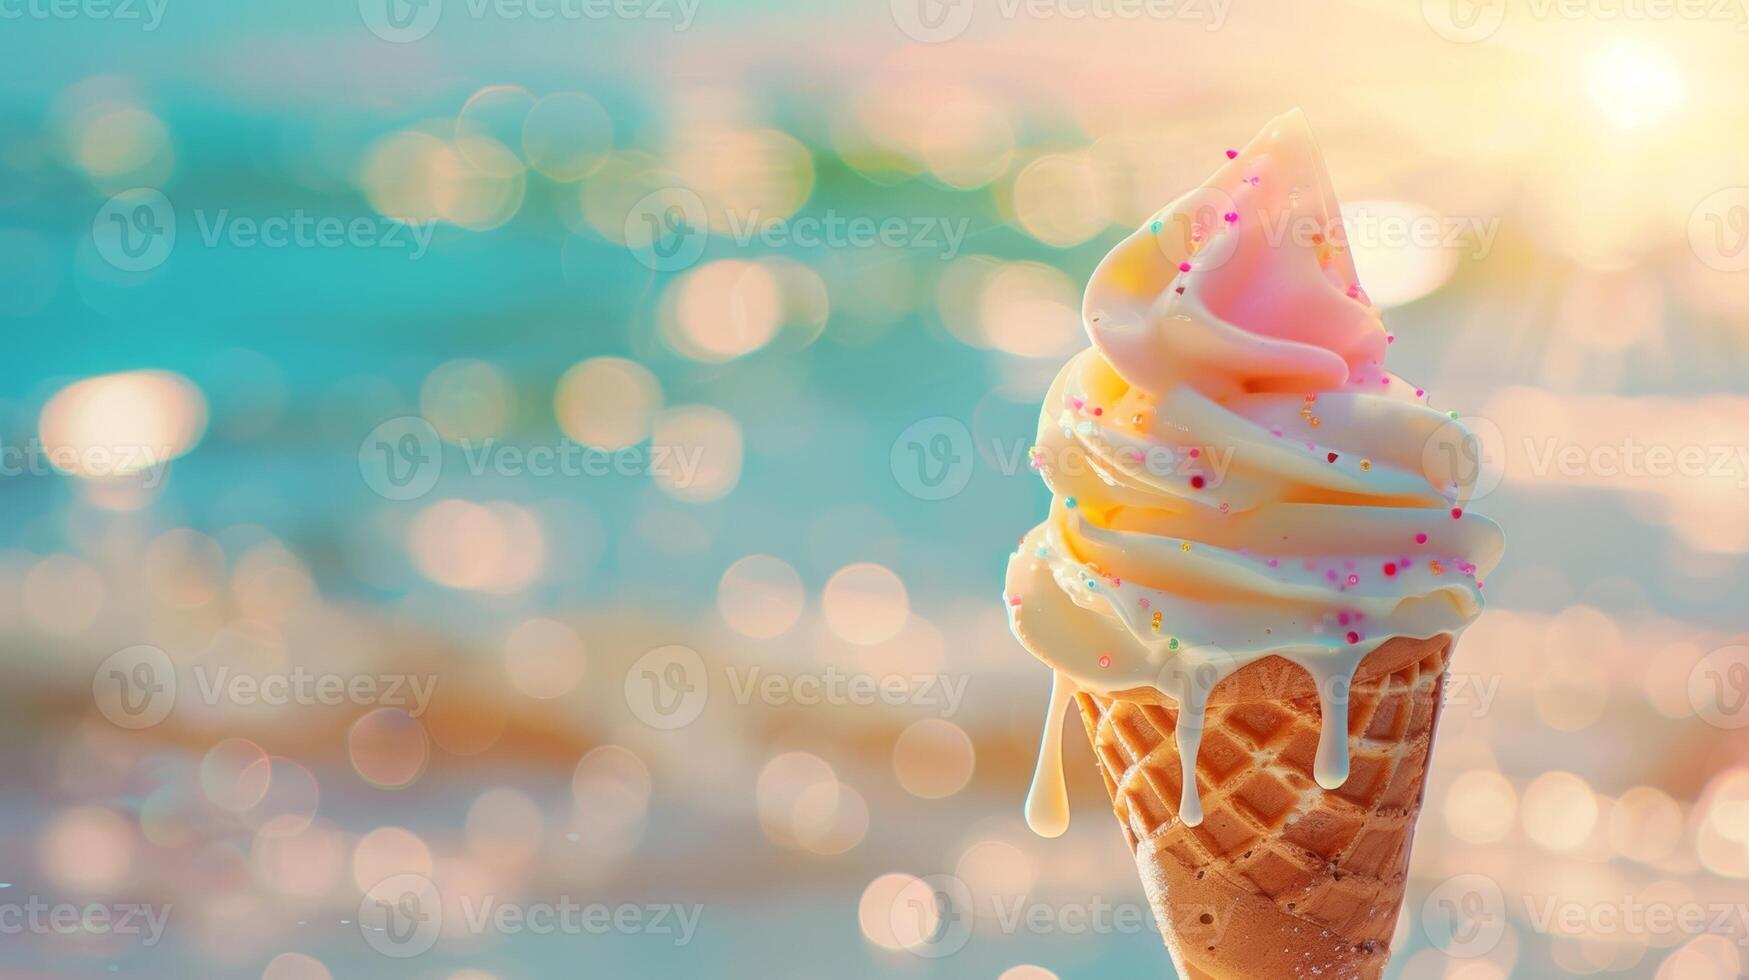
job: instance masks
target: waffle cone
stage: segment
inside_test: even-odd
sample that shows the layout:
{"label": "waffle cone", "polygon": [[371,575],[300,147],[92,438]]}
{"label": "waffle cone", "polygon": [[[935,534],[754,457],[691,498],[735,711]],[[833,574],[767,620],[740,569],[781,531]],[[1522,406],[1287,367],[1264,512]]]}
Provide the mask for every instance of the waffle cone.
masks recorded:
{"label": "waffle cone", "polygon": [[1083,692],[1076,696],[1115,811],[1133,852],[1140,876],[1180,976],[1208,980],[1252,980],[1309,977],[1331,980],[1373,980],[1383,972],[1405,885],[1414,824],[1422,803],[1427,761],[1439,712],[1452,637],[1391,640],[1369,655],[1356,673],[1348,712],[1351,775],[1341,787],[1326,792],[1312,777],[1322,716],[1315,686],[1302,669],[1276,656],[1246,666],[1217,685],[1210,699],[1196,776],[1206,819],[1193,829],[1178,818],[1183,772],[1174,736],[1178,707],[1153,689],[1104,697]]}

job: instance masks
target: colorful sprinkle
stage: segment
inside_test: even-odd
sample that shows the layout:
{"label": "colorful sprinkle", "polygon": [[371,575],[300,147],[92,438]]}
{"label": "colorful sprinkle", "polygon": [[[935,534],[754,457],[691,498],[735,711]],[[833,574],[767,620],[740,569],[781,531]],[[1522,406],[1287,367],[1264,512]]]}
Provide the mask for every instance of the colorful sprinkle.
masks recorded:
{"label": "colorful sprinkle", "polygon": [[1370,459],[1364,459],[1360,461],[1360,468],[1363,472],[1367,472],[1371,470],[1372,466]]}
{"label": "colorful sprinkle", "polygon": [[1347,585],[1351,587],[1358,585],[1359,581],[1358,575],[1350,574],[1347,578]]}
{"label": "colorful sprinkle", "polygon": [[1160,632],[1162,627],[1163,615],[1161,611],[1156,611],[1152,614],[1151,621],[1151,626],[1152,630],[1156,635]]}
{"label": "colorful sprinkle", "polygon": [[1397,574],[1398,568],[1395,563],[1385,563],[1382,568],[1383,574],[1387,577],[1393,577]]}
{"label": "colorful sprinkle", "polygon": [[1336,462],[1339,457],[1339,454],[1335,452],[1329,452],[1327,455],[1327,460],[1330,464]]}
{"label": "colorful sprinkle", "polygon": [[1204,488],[1206,481],[1204,477],[1200,475],[1194,475],[1189,482],[1193,489],[1200,489]]}
{"label": "colorful sprinkle", "polygon": [[1149,225],[1151,232],[1158,235],[1163,229],[1163,222],[1159,219],[1155,219]]}
{"label": "colorful sprinkle", "polygon": [[1113,659],[1108,655],[1101,655],[1098,660],[1098,663],[1101,668],[1109,668]]}
{"label": "colorful sprinkle", "polygon": [[1461,507],[1455,507],[1451,509],[1451,515],[1453,519],[1459,519],[1463,516],[1463,511]]}
{"label": "colorful sprinkle", "polygon": [[1226,149],[1226,155],[1228,159],[1235,159],[1239,152],[1235,149]]}
{"label": "colorful sprinkle", "polygon": [[1181,551],[1185,553],[1190,553],[1192,549],[1191,542],[1185,541],[1181,543]]}
{"label": "colorful sprinkle", "polygon": [[1354,631],[1349,631],[1346,635],[1347,642],[1351,644],[1357,644],[1360,640],[1360,635]]}
{"label": "colorful sprinkle", "polygon": [[1076,507],[1078,503],[1077,498],[1070,496],[1072,497],[1066,497],[1064,501],[1066,507],[1072,509]]}
{"label": "colorful sprinkle", "polygon": [[1428,540],[1428,535],[1424,532],[1420,532],[1415,535],[1415,540],[1417,544],[1426,544]]}
{"label": "colorful sprinkle", "polygon": [[1444,574],[1444,569],[1442,564],[1437,560],[1430,560],[1429,565],[1431,572],[1436,576],[1440,576]]}
{"label": "colorful sprinkle", "polygon": [[1102,416],[1103,412],[1102,408],[1097,406],[1091,409],[1091,414],[1097,417]]}
{"label": "colorful sprinkle", "polygon": [[1192,267],[1190,263],[1186,262],[1181,262],[1178,267],[1180,272],[1190,272]]}
{"label": "colorful sprinkle", "polygon": [[1239,217],[1238,212],[1229,212],[1225,213],[1224,220],[1229,223],[1236,223]]}
{"label": "colorful sprinkle", "polygon": [[1009,606],[1014,607],[1021,605],[1022,597],[1018,594],[1010,594],[1007,598]]}
{"label": "colorful sprinkle", "polygon": [[1173,637],[1169,639],[1167,646],[1169,650],[1178,650],[1180,647],[1180,643],[1177,637]]}

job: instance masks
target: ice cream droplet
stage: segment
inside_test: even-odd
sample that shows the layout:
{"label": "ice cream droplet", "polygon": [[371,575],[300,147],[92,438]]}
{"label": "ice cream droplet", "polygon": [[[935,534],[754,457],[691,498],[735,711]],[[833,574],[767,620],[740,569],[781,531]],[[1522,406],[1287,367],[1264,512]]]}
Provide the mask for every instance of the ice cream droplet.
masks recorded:
{"label": "ice cream droplet", "polygon": [[1061,672],[1054,675],[1050,702],[1034,774],[1025,805],[1025,815],[1029,827],[1042,837],[1053,838],[1060,836],[1066,831],[1069,821],[1069,807],[1062,760],[1062,744],[1065,712],[1076,691],[1075,683]]}

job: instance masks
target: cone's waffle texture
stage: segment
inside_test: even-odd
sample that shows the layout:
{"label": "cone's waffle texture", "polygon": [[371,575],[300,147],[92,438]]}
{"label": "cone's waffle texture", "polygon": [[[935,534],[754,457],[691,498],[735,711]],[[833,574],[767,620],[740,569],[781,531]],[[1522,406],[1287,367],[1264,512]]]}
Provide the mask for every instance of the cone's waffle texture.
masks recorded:
{"label": "cone's waffle texture", "polygon": [[1441,703],[1451,637],[1394,639],[1364,660],[1351,690],[1348,722],[1351,774],[1343,786],[1327,792],[1315,783],[1312,769],[1322,721],[1316,691],[1303,672],[1277,657],[1250,665],[1221,682],[1211,698],[1196,776],[1206,819],[1194,829],[1178,819],[1183,773],[1174,735],[1179,708],[1168,699],[1126,700],[1079,693],[1078,701],[1113,804],[1135,857],[1142,880],[1181,976],[1214,980],[1376,979],[1384,968],[1404,891],[1413,826],[1421,806],[1428,757]]}

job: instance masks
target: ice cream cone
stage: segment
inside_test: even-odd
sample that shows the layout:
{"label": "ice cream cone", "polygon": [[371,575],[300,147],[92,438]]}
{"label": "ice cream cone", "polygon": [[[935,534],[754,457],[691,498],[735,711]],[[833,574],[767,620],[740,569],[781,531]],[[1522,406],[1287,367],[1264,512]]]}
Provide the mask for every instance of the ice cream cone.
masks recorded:
{"label": "ice cream cone", "polygon": [[1084,693],[1076,696],[1117,816],[1133,851],[1141,878],[1180,976],[1213,980],[1315,977],[1325,980],[1371,980],[1382,975],[1403,896],[1414,824],[1422,804],[1428,755],[1440,708],[1452,636],[1392,639],[1369,655],[1356,673],[1349,701],[1350,776],[1338,789],[1324,790],[1312,775],[1321,722],[1318,693],[1306,673],[1276,656],[1251,664],[1225,679],[1211,695],[1197,774],[1205,820],[1191,828],[1178,817],[1183,771],[1174,735],[1179,708],[1152,688],[1110,698]]}

